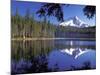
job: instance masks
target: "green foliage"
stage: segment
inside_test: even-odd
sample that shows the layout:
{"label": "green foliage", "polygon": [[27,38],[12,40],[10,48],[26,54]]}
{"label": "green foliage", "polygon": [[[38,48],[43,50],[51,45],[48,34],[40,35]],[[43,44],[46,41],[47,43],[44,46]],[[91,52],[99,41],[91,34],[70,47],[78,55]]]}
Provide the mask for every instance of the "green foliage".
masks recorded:
{"label": "green foliage", "polygon": [[96,6],[88,6],[88,5],[84,7],[83,11],[85,16],[87,16],[88,19],[89,17],[89,19],[94,17],[94,16],[96,13]]}
{"label": "green foliage", "polygon": [[11,19],[11,23],[12,31],[11,29],[12,34],[12,38],[35,38],[33,37],[37,38],[42,37],[48,38],[47,37],[51,38],[49,37],[54,37],[54,28],[52,24],[51,25],[50,21],[47,21],[46,17],[45,17],[43,22],[37,21],[34,19],[34,14],[31,15],[29,9],[26,11],[26,15],[23,17],[18,14],[18,9],[16,9],[16,15],[13,16],[12,14]]}
{"label": "green foliage", "polygon": [[38,13],[40,17],[48,16],[52,16],[56,17],[58,21],[64,21],[63,16],[63,11],[62,6],[65,4],[59,4],[55,3],[57,4],[53,3],[45,3],[45,5],[44,3],[42,7],[41,5],[41,8],[37,11],[37,15]]}
{"label": "green foliage", "polygon": [[[57,4],[53,3],[44,3],[46,4],[42,4],[41,8],[37,11],[37,14],[39,14],[39,17],[49,16],[53,16],[57,18],[58,21],[64,21],[64,19],[63,15],[64,17],[63,8],[65,5],[66,4],[59,4],[55,3]],[[83,12],[85,16],[88,16],[86,17],[90,19],[93,18],[96,13],[96,6],[91,6],[87,5],[83,8]],[[68,3],[67,6],[70,6]]]}
{"label": "green foliage", "polygon": [[65,38],[95,38],[96,28],[95,26],[90,27],[80,28],[69,26],[64,27],[66,26],[59,26],[56,28],[55,35],[57,37],[59,37],[62,38],[60,37]]}
{"label": "green foliage", "polygon": [[59,25],[57,26],[50,23],[51,22],[47,20],[47,16],[44,16],[44,20],[42,21],[36,21],[34,18],[34,13],[32,14],[30,14],[30,10],[29,9],[26,11],[26,15],[23,17],[18,13],[18,9],[16,9],[16,14],[13,16],[12,14],[11,19],[11,27],[12,31],[11,29],[12,38],[25,38],[23,39],[28,38],[42,38],[40,37],[47,38],[54,38],[60,36],[58,37],[63,37],[65,38],[70,37],[68,36],[73,37],[69,35],[74,35],[72,34],[76,35],[76,33],[79,37],[81,34],[85,34],[88,35],[93,38],[94,36],[95,38],[95,27],[80,28],[68,26],[64,27],[66,26],[59,26]]}

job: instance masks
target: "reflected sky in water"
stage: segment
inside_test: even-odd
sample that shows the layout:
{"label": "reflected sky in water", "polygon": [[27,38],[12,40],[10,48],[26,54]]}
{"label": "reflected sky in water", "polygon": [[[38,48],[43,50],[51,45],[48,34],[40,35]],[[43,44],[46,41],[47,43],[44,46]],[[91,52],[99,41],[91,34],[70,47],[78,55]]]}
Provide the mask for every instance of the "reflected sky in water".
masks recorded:
{"label": "reflected sky in water", "polygon": [[32,41],[12,41],[11,48],[12,46],[11,51],[11,68],[12,74],[29,73],[47,72],[63,71],[80,70],[91,69],[95,69],[96,67],[96,50],[95,45],[96,45],[95,41],[83,41],[79,40],[81,41],[71,40],[36,40]]}
{"label": "reflected sky in water", "polygon": [[[96,61],[95,57],[96,59],[96,54],[94,50],[87,49],[85,50],[89,50],[81,54],[76,58],[75,57],[73,54],[71,56],[66,50],[64,51],[60,50],[62,51],[55,50],[57,51],[52,51],[49,56],[49,61],[48,59],[49,63],[48,61],[49,65],[48,63],[49,68],[55,69],[53,68],[58,67],[60,71],[61,70],[68,70],[72,69],[73,65],[74,67],[81,68],[83,66],[84,62],[90,62],[91,63],[91,67],[94,68],[97,66],[95,65],[96,63],[95,59]],[[78,55],[78,54],[79,53],[75,54]]]}

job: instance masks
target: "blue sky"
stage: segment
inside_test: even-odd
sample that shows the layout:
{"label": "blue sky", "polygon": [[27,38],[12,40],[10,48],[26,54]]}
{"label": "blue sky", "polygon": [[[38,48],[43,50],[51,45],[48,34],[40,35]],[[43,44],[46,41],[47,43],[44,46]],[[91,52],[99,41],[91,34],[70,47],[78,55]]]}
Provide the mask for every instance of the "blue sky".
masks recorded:
{"label": "blue sky", "polygon": [[[11,13],[14,15],[16,11],[16,8],[18,8],[19,14],[23,16],[25,15],[27,9],[29,9],[31,14],[34,13],[34,16],[36,20],[40,20],[40,19],[37,14],[35,14],[37,10],[41,7],[41,3],[39,2],[30,2],[26,1],[28,2],[24,1],[12,1],[11,8]],[[89,24],[90,25],[96,25],[95,22],[95,18],[96,20],[95,16],[91,19],[89,19],[85,16],[84,15],[83,11],[84,5],[71,5],[67,7],[65,5],[63,8],[64,16],[64,20],[66,20],[71,17],[78,16],[79,18],[80,19],[85,22]],[[47,19],[49,19],[51,23],[55,24],[59,24],[60,22],[59,23],[55,17],[50,17]]]}

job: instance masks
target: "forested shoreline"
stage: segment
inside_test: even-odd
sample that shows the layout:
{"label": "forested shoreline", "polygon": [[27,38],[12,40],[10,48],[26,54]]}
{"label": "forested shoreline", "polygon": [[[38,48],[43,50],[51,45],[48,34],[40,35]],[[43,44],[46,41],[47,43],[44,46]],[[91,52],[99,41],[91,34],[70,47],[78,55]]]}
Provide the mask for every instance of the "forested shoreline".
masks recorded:
{"label": "forested shoreline", "polygon": [[21,16],[16,8],[16,12],[15,15],[11,15],[11,29],[12,27],[11,32],[11,38],[17,38],[15,39],[20,38],[22,39],[25,38],[23,39],[28,38],[95,38],[95,31],[96,27],[95,26],[91,27],[80,28],[68,26],[64,27],[66,26],[53,25],[55,24],[49,23],[51,22],[47,20],[46,16],[44,16],[43,21],[39,21],[35,20],[34,14],[30,14],[30,11],[28,10],[27,9],[26,14],[25,16]]}

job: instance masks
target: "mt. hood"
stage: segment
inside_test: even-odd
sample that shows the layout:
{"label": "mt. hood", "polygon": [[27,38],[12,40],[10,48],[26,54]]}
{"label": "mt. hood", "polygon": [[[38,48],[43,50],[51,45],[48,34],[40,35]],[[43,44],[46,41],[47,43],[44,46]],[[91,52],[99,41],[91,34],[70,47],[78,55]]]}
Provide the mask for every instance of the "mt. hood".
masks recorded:
{"label": "mt. hood", "polygon": [[82,28],[87,27],[88,27],[90,26],[86,23],[82,21],[76,16],[69,18],[68,20],[59,24],[61,26],[70,26]]}

